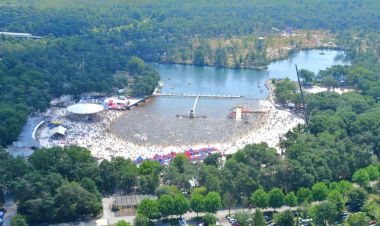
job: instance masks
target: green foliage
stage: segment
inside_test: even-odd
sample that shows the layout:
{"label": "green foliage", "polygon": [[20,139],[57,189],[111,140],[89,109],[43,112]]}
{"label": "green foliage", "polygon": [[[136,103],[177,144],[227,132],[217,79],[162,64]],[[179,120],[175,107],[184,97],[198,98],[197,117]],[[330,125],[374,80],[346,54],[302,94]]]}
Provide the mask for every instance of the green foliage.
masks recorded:
{"label": "green foliage", "polygon": [[32,224],[53,223],[88,219],[93,218],[99,215],[102,209],[101,198],[97,183],[101,180],[98,174],[97,162],[89,153],[87,150],[76,147],[44,149],[38,150],[30,157],[28,162],[20,158],[15,159],[4,156],[0,159],[0,172],[10,172],[0,177],[0,185],[5,178],[7,183],[3,183],[12,194],[14,199],[18,202],[18,213],[23,215],[28,223]]}
{"label": "green foliage", "polygon": [[221,198],[219,194],[215,192],[209,192],[204,199],[204,211],[210,213],[215,213],[222,207],[222,203]]}
{"label": "green foliage", "polygon": [[324,225],[333,224],[337,219],[339,215],[336,207],[333,203],[329,202],[325,202],[321,203],[312,207],[310,211],[310,215],[313,219],[316,225]]}
{"label": "green foliage", "polygon": [[277,81],[276,84],[275,92],[276,98],[277,101],[282,104],[287,104],[285,103],[290,102],[296,103],[299,101],[297,101],[299,94],[296,92],[298,88],[297,89],[297,84],[293,81],[291,81],[291,80],[287,78],[281,81]]}
{"label": "green foliage", "polygon": [[252,193],[251,200],[252,204],[256,207],[260,208],[264,208],[268,207],[268,195],[263,189],[259,189]]}
{"label": "green foliage", "polygon": [[284,205],[284,198],[285,198],[284,194],[281,189],[277,188],[273,188],[272,190],[268,192],[268,205],[273,208],[278,208]]}
{"label": "green foliage", "polygon": [[149,160],[147,161],[143,161],[140,165],[138,169],[139,173],[139,179],[138,177],[139,185],[139,189],[140,193],[145,194],[153,194],[157,191],[156,190],[159,185],[160,175],[162,168],[158,162]]}
{"label": "green foliage", "polygon": [[137,209],[137,211],[138,215],[142,215],[149,219],[156,219],[160,217],[160,210],[159,203],[155,200],[148,199],[144,199],[139,205]]}
{"label": "green foliage", "polygon": [[174,213],[174,200],[171,196],[167,195],[163,195],[159,198],[158,203],[158,207],[162,217],[166,218]]}
{"label": "green foliage", "polygon": [[206,63],[205,60],[205,49],[201,46],[197,48],[196,48],[194,52],[194,64],[197,65],[202,66]]}
{"label": "green foliage", "polygon": [[116,226],[131,226],[129,223],[123,220],[118,221],[115,225]]}
{"label": "green foliage", "polygon": [[206,213],[203,217],[203,220],[207,226],[215,225],[217,221],[217,217],[214,215],[210,213]]}
{"label": "green foliage", "polygon": [[312,199],[312,193],[310,189],[309,188],[305,188],[304,187],[300,188],[297,192],[297,196],[299,203],[305,203],[305,202],[307,203],[311,201]]}
{"label": "green foliage", "polygon": [[127,63],[127,68],[129,73],[134,76],[138,76],[143,74],[145,68],[145,64],[143,60],[138,57],[134,56],[132,56],[129,60],[128,65]]}
{"label": "green foliage", "polygon": [[309,83],[313,82],[314,78],[315,80],[316,75],[312,72],[306,69],[302,69],[300,70],[299,71],[299,75],[302,80],[303,80],[303,83]]}
{"label": "green foliage", "polygon": [[326,199],[328,195],[328,189],[324,182],[320,182],[315,184],[312,186],[312,194],[313,200],[317,201],[321,201]]}
{"label": "green foliage", "polygon": [[16,214],[18,215],[16,215],[12,218],[11,223],[10,225],[13,226],[28,226],[28,225],[25,219],[22,215]]}
{"label": "green foliage", "polygon": [[197,213],[197,217],[198,215],[198,213],[203,212],[205,209],[204,203],[205,199],[203,195],[197,193],[193,193],[190,200],[190,206],[193,211]]}
{"label": "green foliage", "polygon": [[243,212],[239,212],[235,214],[235,218],[239,223],[239,225],[244,226],[249,226],[251,222],[251,215],[249,213]]}
{"label": "green foliage", "polygon": [[137,216],[135,218],[134,222],[134,226],[149,226],[153,225],[150,221],[146,216],[141,214],[137,214]]}
{"label": "green foliage", "polygon": [[348,193],[348,197],[349,209],[356,212],[361,210],[367,200],[368,195],[366,191],[362,188],[354,188]]}
{"label": "green foliage", "polygon": [[[109,194],[117,191],[132,192],[137,183],[138,170],[136,166],[131,160],[127,160],[121,157],[117,157],[110,160],[103,160],[99,165],[99,172],[101,179],[101,186],[102,190]],[[143,193],[149,193],[157,185],[151,185],[151,187],[143,189]]]}
{"label": "green foliage", "polygon": [[233,195],[229,193],[224,193],[222,197],[222,201],[224,206],[228,208],[229,212],[229,216],[230,214],[231,207],[232,208],[236,205],[237,201]]}
{"label": "green foliage", "polygon": [[344,196],[345,196],[352,190],[353,186],[349,181],[343,180],[339,182],[337,188],[340,193]]}
{"label": "green foliage", "polygon": [[354,213],[349,216],[347,220],[349,226],[364,226],[368,225],[367,221],[367,217],[366,217],[365,213]]}
{"label": "green foliage", "polygon": [[276,225],[283,226],[294,226],[294,224],[295,222],[293,213],[289,210],[285,210],[284,212],[279,213],[275,215],[274,221]]}
{"label": "green foliage", "polygon": [[372,181],[378,179],[378,178],[380,174],[378,168],[378,167],[379,166],[371,165],[367,167],[366,170],[368,174],[370,180]]}
{"label": "green foliage", "polygon": [[25,108],[20,106],[19,110],[9,105],[2,105],[0,101],[0,145],[3,146],[9,144],[16,139],[20,132],[24,123],[26,123],[26,112],[27,112]]}
{"label": "green foliage", "polygon": [[181,216],[187,212],[189,210],[190,206],[189,202],[188,201],[184,196],[183,194],[177,194],[174,198],[173,215],[177,215]]}
{"label": "green foliage", "polygon": [[218,48],[217,50],[216,48],[215,55],[215,65],[218,67],[222,67],[227,65],[227,51],[223,48]]}
{"label": "green foliage", "polygon": [[215,167],[219,167],[220,163],[221,160],[220,160],[222,156],[221,155],[220,153],[216,153],[214,154],[208,155],[203,161],[204,164],[209,165],[214,165]]}
{"label": "green foliage", "polygon": [[256,208],[255,213],[253,215],[253,225],[256,226],[265,226],[266,224],[266,222],[262,212],[261,213],[260,209]]}
{"label": "green foliage", "polygon": [[291,192],[289,193],[285,196],[284,201],[285,205],[290,206],[288,207],[293,207],[297,205],[298,203],[297,198],[294,192]]}
{"label": "green foliage", "polygon": [[353,175],[353,181],[361,186],[368,186],[370,179],[370,177],[366,169],[358,169]]}
{"label": "green foliage", "polygon": [[[93,194],[83,188],[78,184],[74,182],[61,186],[57,191],[57,194],[54,201],[57,208],[58,222],[75,221],[79,216],[83,219],[93,218],[97,216],[101,213],[102,209],[102,205],[99,197],[95,194]],[[33,213],[30,209],[29,212]]]}
{"label": "green foliage", "polygon": [[336,206],[338,213],[340,213],[342,212],[344,208],[345,202],[343,195],[337,190],[331,190],[329,193],[328,197],[328,201],[332,203]]}
{"label": "green foliage", "polygon": [[163,185],[159,186],[156,190],[157,196],[160,197],[165,194],[172,196],[173,196],[178,193],[179,193],[179,192],[176,186],[172,185],[171,186],[167,185]]}

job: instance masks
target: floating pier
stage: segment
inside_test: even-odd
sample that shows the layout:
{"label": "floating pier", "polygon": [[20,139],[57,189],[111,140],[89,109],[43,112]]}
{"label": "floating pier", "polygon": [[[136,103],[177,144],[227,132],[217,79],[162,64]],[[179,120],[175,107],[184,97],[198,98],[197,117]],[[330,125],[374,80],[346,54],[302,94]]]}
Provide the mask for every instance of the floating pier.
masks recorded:
{"label": "floating pier", "polygon": [[175,97],[193,97],[198,98],[196,97],[207,98],[241,98],[244,96],[238,95],[232,95],[214,94],[198,94],[180,93],[155,93],[152,95],[156,96],[160,96]]}

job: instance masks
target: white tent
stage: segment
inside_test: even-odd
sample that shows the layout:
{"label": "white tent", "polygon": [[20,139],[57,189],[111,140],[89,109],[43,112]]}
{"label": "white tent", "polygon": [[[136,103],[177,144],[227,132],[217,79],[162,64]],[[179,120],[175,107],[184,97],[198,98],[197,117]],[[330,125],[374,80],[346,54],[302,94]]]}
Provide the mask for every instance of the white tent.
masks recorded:
{"label": "white tent", "polygon": [[66,128],[62,126],[57,126],[59,127],[56,127],[50,130],[50,132],[52,136],[57,134],[60,135],[65,136],[67,128],[66,130]]}
{"label": "white tent", "polygon": [[89,103],[80,103],[69,106],[67,109],[67,111],[74,114],[85,115],[95,114],[104,110],[104,108],[102,105]]}

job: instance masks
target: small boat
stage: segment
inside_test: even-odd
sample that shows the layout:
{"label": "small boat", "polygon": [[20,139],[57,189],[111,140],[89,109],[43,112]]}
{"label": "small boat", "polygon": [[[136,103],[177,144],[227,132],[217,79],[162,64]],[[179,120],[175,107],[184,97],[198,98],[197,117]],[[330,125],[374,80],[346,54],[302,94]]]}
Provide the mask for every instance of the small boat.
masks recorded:
{"label": "small boat", "polygon": [[325,53],[323,52],[318,53],[321,55],[325,55]]}

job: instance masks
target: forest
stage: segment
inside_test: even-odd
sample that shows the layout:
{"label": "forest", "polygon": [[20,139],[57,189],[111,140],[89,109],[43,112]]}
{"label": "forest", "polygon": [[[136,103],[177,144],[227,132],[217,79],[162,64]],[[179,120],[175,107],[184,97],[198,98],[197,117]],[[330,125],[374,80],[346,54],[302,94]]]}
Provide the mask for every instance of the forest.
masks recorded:
{"label": "forest", "polygon": [[[225,38],[249,35],[257,37],[273,32],[273,28],[322,29],[336,34],[337,44],[349,46],[351,51],[347,53],[352,63],[351,67],[334,66],[316,74],[301,70],[304,83],[313,82],[333,88],[343,85],[357,91],[340,95],[330,92],[307,95],[306,102],[309,125],[299,126],[288,132],[281,142],[282,156],[265,144],[252,144],[225,159],[222,165],[221,155],[211,155],[202,163],[192,164],[181,154],[168,166],[162,167],[157,162],[145,161],[138,167],[130,160],[119,158],[97,162],[86,149],[77,147],[38,149],[28,160],[10,157],[4,149],[0,149],[0,189],[12,194],[18,204],[19,220],[31,224],[56,223],[97,218],[102,211],[101,197],[115,193],[132,194],[156,194],[158,201],[144,201],[139,207],[135,225],[149,225],[151,220],[184,214],[188,210],[203,214],[213,221],[213,213],[220,209],[251,205],[256,208],[304,205],[309,215],[315,218],[319,225],[334,223],[348,204],[350,211],[365,213],[352,220],[352,225],[368,225],[364,217],[380,220],[379,212],[374,211],[379,188],[369,186],[369,181],[378,181],[380,149],[380,55],[379,32],[380,2],[367,0],[346,0],[342,1],[320,0],[312,1],[298,0],[265,1],[261,0],[156,1],[46,0],[7,0],[0,3],[0,31],[25,32],[44,37],[39,40],[27,40],[0,36],[0,143],[4,147],[16,139],[29,114],[46,110],[52,98],[67,94],[79,96],[87,92],[113,93],[126,78],[115,77],[116,72],[122,70],[134,79],[133,95],[149,95],[159,81],[159,75],[147,62],[160,62],[183,51],[194,58],[195,64],[204,65],[204,49],[192,49],[191,43],[196,39]],[[289,101],[300,103],[300,97],[296,86],[288,80],[276,83],[276,99],[283,104]],[[216,49],[215,58],[221,67],[226,61],[226,52]],[[291,215],[287,212],[275,219],[278,225],[290,225],[283,222]],[[262,215],[259,210],[253,219],[263,226]],[[194,190],[188,182],[195,177],[200,185]],[[313,206],[309,203],[329,200]]]}

